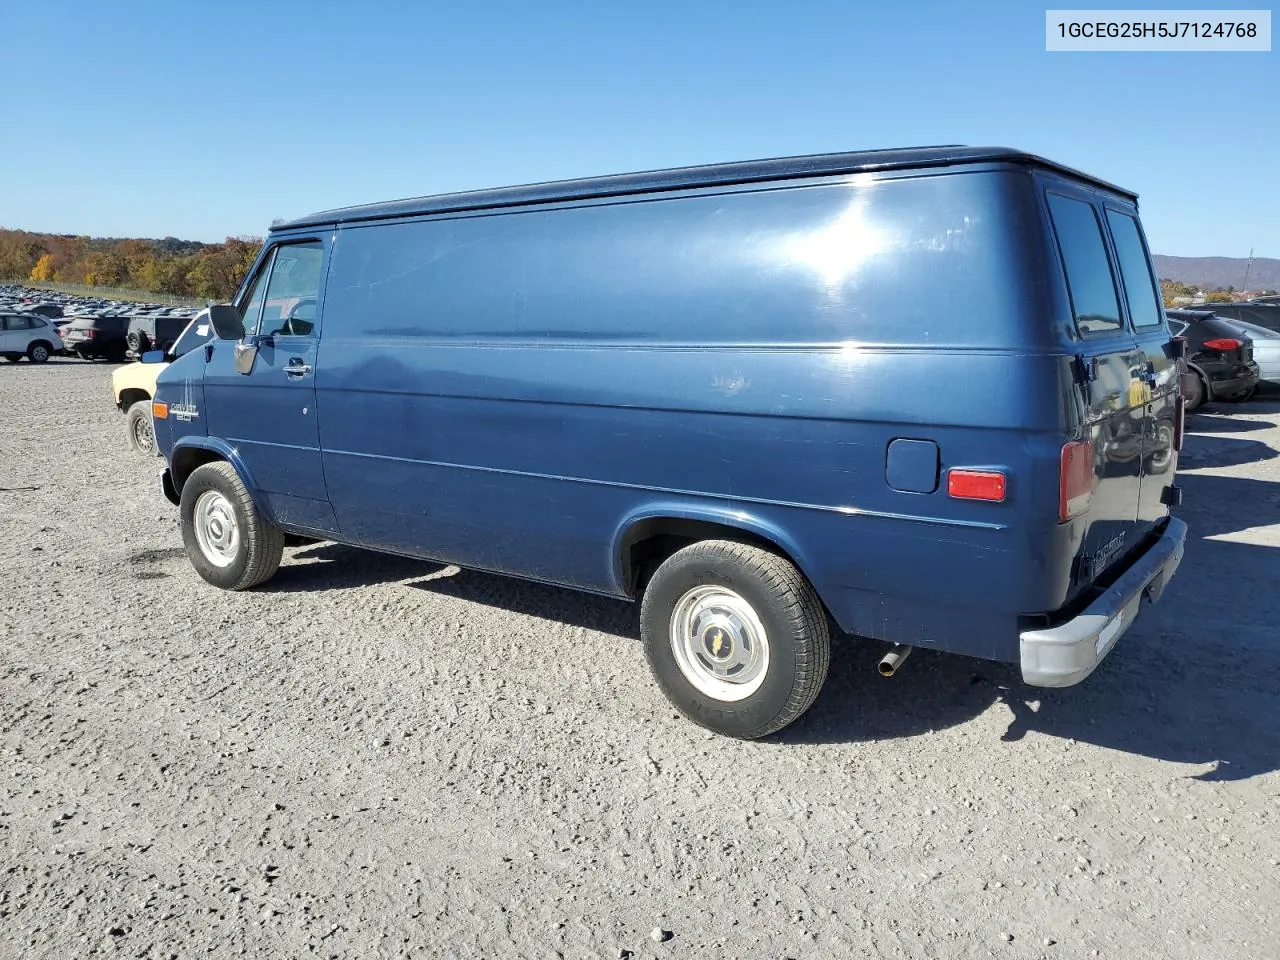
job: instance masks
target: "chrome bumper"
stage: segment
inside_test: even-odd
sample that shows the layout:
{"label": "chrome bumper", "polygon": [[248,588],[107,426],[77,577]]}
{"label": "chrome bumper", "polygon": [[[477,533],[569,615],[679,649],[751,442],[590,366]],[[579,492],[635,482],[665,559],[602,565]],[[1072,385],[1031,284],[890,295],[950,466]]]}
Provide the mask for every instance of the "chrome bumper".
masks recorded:
{"label": "chrome bumper", "polygon": [[1181,563],[1188,528],[1182,520],[1170,518],[1160,539],[1132,564],[1120,578],[1080,614],[1057,627],[1025,631],[1020,634],[1020,659],[1022,678],[1027,684],[1045,687],[1067,687],[1081,682],[1094,670],[1136,618],[1143,599],[1156,602]]}

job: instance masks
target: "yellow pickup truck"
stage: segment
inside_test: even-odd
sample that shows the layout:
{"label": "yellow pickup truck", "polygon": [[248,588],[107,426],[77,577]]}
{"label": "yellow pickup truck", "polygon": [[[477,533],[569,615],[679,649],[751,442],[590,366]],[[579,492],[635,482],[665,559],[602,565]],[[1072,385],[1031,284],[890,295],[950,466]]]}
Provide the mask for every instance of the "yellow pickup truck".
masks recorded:
{"label": "yellow pickup truck", "polygon": [[112,374],[112,384],[116,405],[126,416],[126,438],[131,449],[145,455],[153,455],[157,453],[151,411],[151,400],[155,395],[157,377],[174,360],[211,340],[213,336],[207,311],[203,311],[190,322],[167,352],[155,351],[144,353],[139,360],[118,367]]}

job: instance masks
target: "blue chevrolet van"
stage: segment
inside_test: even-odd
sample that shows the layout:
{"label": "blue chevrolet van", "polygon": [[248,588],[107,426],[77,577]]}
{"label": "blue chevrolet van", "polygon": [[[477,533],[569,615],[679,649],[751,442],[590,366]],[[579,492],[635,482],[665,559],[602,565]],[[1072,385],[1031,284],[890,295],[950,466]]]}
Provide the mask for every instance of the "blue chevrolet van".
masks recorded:
{"label": "blue chevrolet van", "polygon": [[1157,600],[1181,560],[1186,526],[1170,514],[1182,421],[1176,361],[1133,193],[1038,157],[1004,148],[941,147],[825,155],[699,167],[440,196],[331,210],[274,227],[233,304],[210,308],[217,337],[161,374],[154,409],[166,494],[178,506],[189,560],[205,581],[232,590],[258,586],[278,569],[286,536],[320,538],[641,601],[641,638],[658,687],[691,720],[734,737],[767,736],[804,714],[825,681],[833,634],[883,640],[890,674],[915,646],[1017,664],[1026,683],[1066,687],[1088,676],[1148,600]]}

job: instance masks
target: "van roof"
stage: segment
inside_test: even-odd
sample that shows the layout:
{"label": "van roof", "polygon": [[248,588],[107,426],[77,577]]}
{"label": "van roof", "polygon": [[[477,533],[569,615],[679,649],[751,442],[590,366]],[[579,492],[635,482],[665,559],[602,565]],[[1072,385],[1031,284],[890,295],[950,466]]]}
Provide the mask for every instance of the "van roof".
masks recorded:
{"label": "van roof", "polygon": [[1012,148],[946,145],[824,154],[676,168],[437,195],[327,210],[273,226],[272,232],[314,226],[468,210],[738,184],[784,179],[993,162],[1033,165],[1085,181],[1135,200],[1135,193],[1052,161]]}

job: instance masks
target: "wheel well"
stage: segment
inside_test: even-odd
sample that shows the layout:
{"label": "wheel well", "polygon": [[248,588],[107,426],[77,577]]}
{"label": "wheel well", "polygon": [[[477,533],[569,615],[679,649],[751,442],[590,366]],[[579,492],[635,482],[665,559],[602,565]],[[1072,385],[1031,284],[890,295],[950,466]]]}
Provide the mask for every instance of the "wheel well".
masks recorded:
{"label": "wheel well", "polygon": [[118,400],[118,406],[123,411],[127,411],[134,403],[151,400],[150,396],[146,391],[139,388],[128,388],[121,391]]}
{"label": "wheel well", "polygon": [[171,475],[175,491],[180,494],[187,478],[199,467],[208,463],[225,460],[225,458],[215,451],[198,447],[183,447],[173,453],[171,468]]}
{"label": "wheel well", "polygon": [[785,557],[795,564],[795,559],[768,538],[734,526],[707,521],[663,517],[645,519],[635,524],[628,532],[623,542],[621,553],[623,584],[632,597],[640,597],[657,568],[675,552],[695,542],[712,539],[728,540],[753,545]]}

